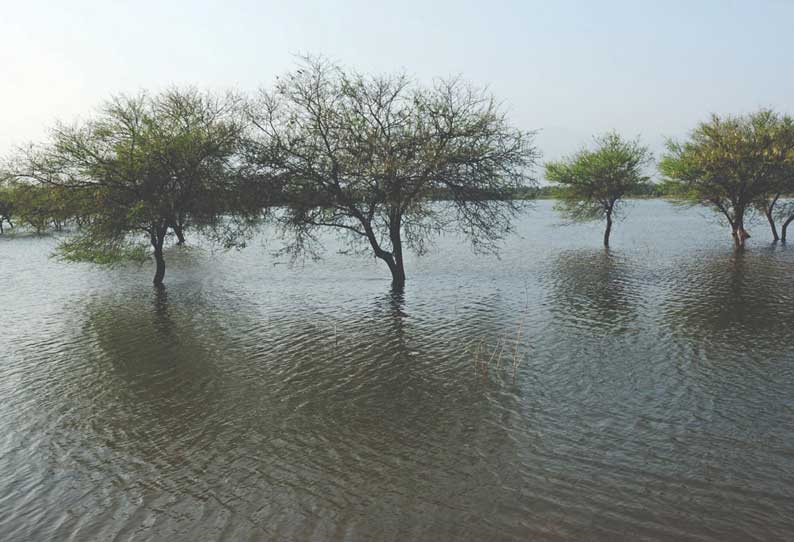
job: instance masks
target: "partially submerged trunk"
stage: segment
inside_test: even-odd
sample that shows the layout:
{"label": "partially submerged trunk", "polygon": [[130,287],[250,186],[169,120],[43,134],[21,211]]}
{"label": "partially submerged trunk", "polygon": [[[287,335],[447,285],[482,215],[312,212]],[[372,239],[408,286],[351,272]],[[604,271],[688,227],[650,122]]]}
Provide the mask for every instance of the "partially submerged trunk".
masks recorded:
{"label": "partially submerged trunk", "polygon": [[376,257],[384,261],[388,266],[392,276],[392,286],[400,290],[404,286],[406,279],[403,256],[401,237],[401,217],[397,215],[392,218],[389,234],[392,246],[391,252],[385,250],[381,247],[373,230],[371,224],[362,221],[366,235]]}
{"label": "partially submerged trunk", "polygon": [[786,242],[787,234],[787,229],[789,225],[793,220],[794,222],[794,214],[790,216],[786,219],[786,221],[782,224],[781,233],[781,240],[782,242]]}
{"label": "partially submerged trunk", "polygon": [[185,245],[185,240],[183,228],[182,224],[175,224],[171,226],[174,233],[178,240],[177,245]]}
{"label": "partially submerged trunk", "polygon": [[731,225],[732,229],[732,234],[736,248],[744,248],[746,240],[751,237],[744,227],[743,213],[737,213],[736,218],[732,221]]}
{"label": "partially submerged trunk", "polygon": [[390,228],[390,238],[392,246],[393,264],[390,268],[392,275],[392,285],[400,289],[404,285],[406,279],[405,275],[402,244],[401,237],[401,217],[397,214],[392,220],[392,224]]}
{"label": "partially submerged trunk", "polygon": [[746,240],[751,237],[749,233],[745,230],[743,226],[741,226],[734,235],[736,243],[739,248],[744,248]]}
{"label": "partially submerged trunk", "polygon": [[773,242],[777,242],[780,238],[779,237],[774,218],[774,208],[781,194],[778,193],[769,201],[765,203],[763,207],[763,211],[769,223],[773,238]]}
{"label": "partially submerged trunk", "polygon": [[731,234],[734,242],[735,248],[740,249],[744,248],[746,240],[750,237],[749,233],[744,229],[744,223],[745,207],[737,204],[733,203],[731,213],[729,207],[718,203],[717,207],[727,220],[731,228]]}
{"label": "partially submerged trunk", "polygon": [[612,218],[614,206],[615,201],[610,201],[606,208],[606,228],[604,234],[603,242],[605,247],[608,247],[613,223]]}
{"label": "partially submerged trunk", "polygon": [[605,247],[609,246],[610,235],[611,235],[612,224],[611,209],[606,216],[606,229],[605,229],[603,242]]}
{"label": "partially submerged trunk", "polygon": [[382,251],[381,255],[376,256],[384,261],[385,261],[388,266],[392,276],[392,286],[397,289],[401,289],[405,284],[406,278],[402,259],[396,259],[392,252]]}
{"label": "partially submerged trunk", "polygon": [[773,215],[769,212],[764,211],[770,226],[773,238],[773,242],[777,242],[780,238],[777,230]]}
{"label": "partially submerged trunk", "polygon": [[153,283],[155,286],[159,286],[163,285],[166,267],[165,260],[163,254],[163,246],[168,227],[158,225],[151,228],[150,235],[151,243],[153,247],[156,266],[156,271],[153,279]]}
{"label": "partially submerged trunk", "polygon": [[166,266],[164,258],[162,252],[162,248],[156,249],[154,254],[156,263],[156,271],[153,279],[153,283],[155,286],[159,286],[163,285],[165,273]]}

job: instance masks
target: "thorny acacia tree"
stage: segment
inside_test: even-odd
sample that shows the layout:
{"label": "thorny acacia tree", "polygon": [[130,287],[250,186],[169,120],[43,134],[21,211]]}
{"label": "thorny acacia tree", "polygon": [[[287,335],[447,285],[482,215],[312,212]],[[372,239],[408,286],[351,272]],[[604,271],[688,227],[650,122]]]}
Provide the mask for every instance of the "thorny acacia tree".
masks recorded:
{"label": "thorny acacia tree", "polygon": [[353,247],[366,247],[389,266],[394,286],[401,287],[405,281],[404,256],[406,249],[422,254],[432,236],[455,226],[469,237],[476,249],[493,250],[508,231],[519,205],[509,199],[515,190],[533,181],[529,175],[538,157],[532,134],[510,127],[503,112],[491,96],[456,79],[441,81],[429,88],[420,87],[404,75],[368,77],[352,72],[319,58],[304,58],[301,67],[283,78],[272,90],[262,91],[249,110],[255,133],[249,143],[248,161],[253,173],[281,185],[287,207],[280,223],[292,241],[287,248],[293,255],[316,250],[318,228],[333,228],[345,234]]}
{"label": "thorny acacia tree", "polygon": [[547,180],[560,186],[560,202],[557,207],[572,221],[588,221],[605,219],[606,225],[603,240],[604,245],[608,247],[614,218],[619,208],[619,204],[622,198],[647,180],[642,171],[652,160],[652,156],[648,148],[640,144],[639,140],[624,141],[617,133],[611,132],[595,138],[595,150],[584,149],[573,155],[560,161],[546,163],[545,168]]}
{"label": "thorny acacia tree", "polygon": [[150,245],[156,264],[153,284],[162,285],[165,272],[164,247],[168,230],[173,228],[181,238],[183,228],[191,227],[202,230],[229,246],[236,243],[243,231],[238,222],[228,220],[226,214],[239,208],[234,174],[242,129],[237,100],[230,96],[218,97],[191,89],[174,89],[155,96],[117,97],[107,102],[95,119],[76,126],[58,126],[52,133],[52,142],[43,148],[31,149],[22,161],[19,176],[43,183],[80,191],[85,195],[80,232],[59,246],[59,254],[67,260],[107,264],[126,259],[148,259],[146,244]]}
{"label": "thorny acacia tree", "polygon": [[791,119],[783,118],[766,109],[753,114],[724,117],[713,115],[710,120],[699,124],[685,143],[668,141],[666,154],[658,165],[662,174],[683,187],[690,202],[710,207],[724,216],[730,226],[735,245],[743,248],[749,235],[744,227],[755,209],[760,207],[767,216],[773,231],[773,236],[777,237],[772,212],[782,190],[782,184],[790,169],[794,144]]}
{"label": "thorny acacia tree", "polygon": [[782,236],[785,241],[785,231],[789,223],[791,205],[788,201],[781,206],[781,197],[794,195],[794,118],[788,115],[780,115],[768,110],[761,110],[750,117],[758,117],[759,130],[764,130],[767,147],[764,151],[770,184],[767,194],[763,195],[756,203],[756,208],[767,218],[774,242],[782,239],[778,234],[775,218],[781,218],[783,222]]}

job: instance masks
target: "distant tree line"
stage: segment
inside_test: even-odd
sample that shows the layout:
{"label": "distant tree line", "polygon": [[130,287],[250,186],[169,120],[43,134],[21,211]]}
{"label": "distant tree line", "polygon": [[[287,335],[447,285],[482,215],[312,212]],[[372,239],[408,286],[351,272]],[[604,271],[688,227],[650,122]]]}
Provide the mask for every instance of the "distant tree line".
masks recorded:
{"label": "distant tree line", "polygon": [[366,251],[385,263],[397,288],[405,284],[405,253],[424,254],[435,236],[451,231],[465,235],[477,251],[494,252],[511,228],[526,199],[555,198],[562,214],[573,221],[605,220],[605,246],[623,199],[634,197],[674,197],[683,202],[711,207],[728,221],[737,247],[744,247],[747,223],[754,214],[766,216],[775,240],[785,240],[788,225],[794,220],[794,204],[786,198],[794,193],[794,121],[768,110],[737,117],[717,117],[698,125],[686,142],[670,141],[659,163],[662,182],[651,182],[647,175],[654,158],[640,140],[626,140],[614,131],[595,138],[593,147],[545,165],[546,186],[539,186],[533,175],[540,158],[533,133],[514,128],[492,95],[455,77],[423,87],[405,75],[366,76],[318,58],[307,57],[290,73],[253,97],[205,92],[192,88],[111,98],[86,122],[56,125],[45,142],[21,149],[0,173],[0,233],[18,226],[38,232],[70,228],[56,251],[62,259],[106,264],[155,259],[154,285],[163,285],[166,269],[165,248],[197,236],[227,248],[243,246],[261,223],[271,223],[284,241],[283,252],[294,258],[321,254],[319,231],[335,230],[352,251]]}
{"label": "distant tree line", "polygon": [[[629,188],[625,195],[628,198],[677,198],[681,197],[680,188],[677,184],[667,181],[653,181],[649,179]],[[527,200],[542,199],[560,199],[564,196],[565,190],[563,186],[555,183],[544,184],[546,185],[527,186],[519,188],[511,197],[515,199]]]}

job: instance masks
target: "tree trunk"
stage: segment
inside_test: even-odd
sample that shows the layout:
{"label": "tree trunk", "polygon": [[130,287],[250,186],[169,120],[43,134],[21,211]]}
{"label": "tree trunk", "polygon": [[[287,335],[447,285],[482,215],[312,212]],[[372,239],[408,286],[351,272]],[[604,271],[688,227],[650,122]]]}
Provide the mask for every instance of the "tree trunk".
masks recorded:
{"label": "tree trunk", "polygon": [[781,241],[785,243],[786,242],[787,230],[788,227],[791,222],[794,221],[794,215],[790,215],[787,219],[783,224],[781,230]]}
{"label": "tree trunk", "polygon": [[156,286],[160,286],[163,284],[164,280],[166,264],[162,252],[162,248],[155,250],[156,271],[154,276],[153,283]]}
{"label": "tree trunk", "polygon": [[763,210],[766,217],[769,223],[772,233],[773,238],[773,242],[777,242],[779,238],[774,218],[774,209],[777,202],[781,194],[777,193],[770,201],[766,201],[763,206]]}
{"label": "tree trunk", "polygon": [[390,231],[390,235],[394,248],[396,245],[397,258],[393,252],[389,252],[382,249],[379,244],[376,236],[371,226],[367,223],[362,222],[369,242],[376,257],[384,261],[388,266],[392,276],[392,286],[400,289],[404,286],[405,280],[405,275],[402,256],[402,250],[399,230],[396,234]]}
{"label": "tree trunk", "polygon": [[398,262],[392,253],[386,251],[382,251],[377,257],[383,260],[388,266],[392,276],[392,286],[396,289],[401,290],[405,283],[405,274],[402,262],[402,259]]}
{"label": "tree trunk", "polygon": [[390,267],[392,275],[392,286],[397,289],[401,289],[405,285],[406,279],[403,262],[402,259],[396,259],[395,257],[394,265]]}
{"label": "tree trunk", "polygon": [[153,284],[156,286],[162,286],[164,280],[166,265],[163,253],[163,247],[165,236],[167,232],[167,226],[154,226],[150,232],[151,238],[151,243],[154,249],[154,255],[156,263],[156,271],[153,280]]}
{"label": "tree trunk", "polygon": [[750,237],[744,228],[743,217],[743,210],[738,210],[731,225],[732,227],[732,234],[736,248],[744,248],[746,239]]}
{"label": "tree trunk", "polygon": [[391,221],[390,230],[390,238],[392,246],[393,264],[390,268],[392,275],[392,285],[397,288],[403,288],[406,278],[405,274],[401,236],[401,216],[396,212]]}
{"label": "tree trunk", "polygon": [[605,229],[603,242],[605,247],[608,247],[611,233],[612,225],[612,210],[611,208],[607,210],[606,217],[606,229]]}
{"label": "tree trunk", "polygon": [[185,239],[182,225],[178,224],[173,224],[172,228],[178,240],[177,245],[184,245],[185,243]]}
{"label": "tree trunk", "polygon": [[739,233],[739,227],[736,225],[732,225],[732,235],[735,247],[739,248],[743,247],[743,241],[741,236]]}
{"label": "tree trunk", "polygon": [[779,237],[773,215],[770,211],[764,211],[770,226],[773,238],[773,242],[779,241]]}

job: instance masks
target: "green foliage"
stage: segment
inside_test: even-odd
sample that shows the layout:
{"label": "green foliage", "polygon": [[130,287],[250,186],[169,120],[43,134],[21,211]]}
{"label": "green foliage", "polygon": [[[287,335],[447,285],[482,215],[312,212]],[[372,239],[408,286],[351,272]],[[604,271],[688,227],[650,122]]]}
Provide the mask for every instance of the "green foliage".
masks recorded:
{"label": "green foliage", "polygon": [[385,261],[396,278],[401,281],[403,248],[422,254],[432,237],[453,226],[470,239],[476,249],[492,250],[510,229],[511,220],[518,207],[511,195],[533,182],[530,175],[538,154],[532,142],[533,134],[514,129],[492,96],[457,79],[438,81],[432,87],[421,87],[404,75],[370,77],[346,70],[322,59],[306,58],[302,66],[278,82],[275,88],[263,92],[248,112],[255,129],[246,151],[251,173],[280,184],[286,207],[281,224],[292,243],[287,248],[293,255],[312,251],[317,228],[333,228],[343,233],[354,247],[363,247]]}
{"label": "green foliage", "polygon": [[150,259],[149,248],[145,243],[131,241],[127,237],[117,238],[107,237],[89,230],[84,230],[75,235],[70,237],[59,245],[54,256],[64,261],[73,262],[90,262],[98,265],[111,266],[127,262],[133,262],[142,263]]}
{"label": "green foliage", "polygon": [[617,210],[617,204],[624,196],[637,192],[649,179],[643,175],[643,169],[653,160],[650,151],[637,140],[625,141],[617,133],[611,132],[595,139],[595,149],[583,149],[572,156],[560,161],[546,163],[545,167],[547,179],[556,185],[557,190],[556,194],[561,200],[557,207],[568,218],[574,221],[588,221],[610,216]]}
{"label": "green foliage", "polygon": [[158,263],[162,263],[162,249],[168,229],[207,231],[222,239],[225,246],[237,245],[249,233],[250,215],[239,223],[233,220],[241,207],[249,214],[252,210],[241,203],[237,171],[239,150],[243,127],[237,100],[233,95],[219,97],[188,89],[168,91],[155,96],[144,95],[117,97],[108,102],[93,119],[75,126],[58,125],[53,132],[49,145],[31,149],[25,156],[18,176],[41,183],[25,187],[31,196],[49,198],[45,205],[29,204],[28,209],[40,211],[39,221],[62,216],[74,216],[82,230],[77,237],[65,241],[57,254],[66,260],[105,263],[141,258],[146,243],[150,243]]}
{"label": "green foliage", "polygon": [[15,194],[10,185],[11,176],[0,171],[0,231],[2,231],[4,221],[10,225],[12,225],[15,214]]}
{"label": "green foliage", "polygon": [[15,180],[8,180],[0,186],[0,219],[4,220],[10,224],[12,220],[16,227],[21,226],[39,233],[52,229],[60,230],[66,223],[74,219],[78,212],[80,193],[66,190],[58,187],[19,182]]}
{"label": "green foliage", "polygon": [[731,226],[734,234],[742,237],[738,242],[743,244],[745,221],[752,212],[772,195],[790,190],[794,171],[794,120],[788,116],[782,116],[769,110],[762,110],[748,115],[721,117],[713,114],[709,121],[700,123],[685,142],[668,141],[666,153],[659,164],[659,170],[668,181],[677,185],[683,198],[692,203],[708,206],[724,216]]}

